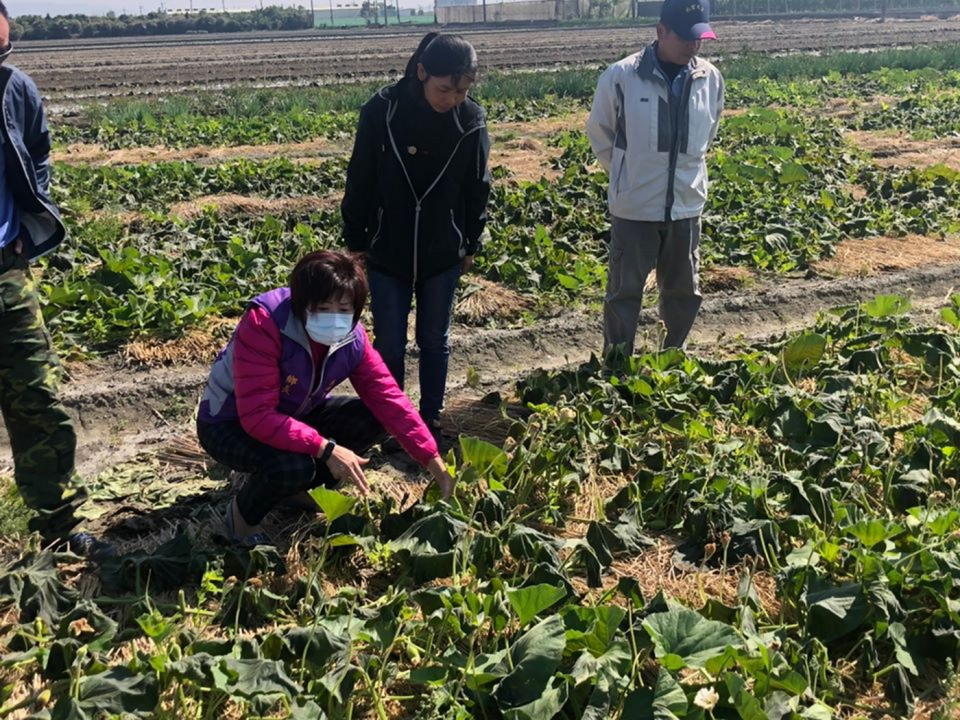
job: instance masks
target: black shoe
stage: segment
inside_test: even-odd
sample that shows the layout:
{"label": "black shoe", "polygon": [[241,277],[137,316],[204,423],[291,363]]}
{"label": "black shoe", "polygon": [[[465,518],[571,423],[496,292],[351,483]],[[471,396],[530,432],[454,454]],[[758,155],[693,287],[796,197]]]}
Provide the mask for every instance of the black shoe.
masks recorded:
{"label": "black shoe", "polygon": [[117,556],[117,551],[113,544],[107,542],[99,539],[87,532],[79,532],[71,535],[66,538],[66,550],[85,558],[93,560],[103,560],[113,558]]}
{"label": "black shoe", "polygon": [[456,433],[449,433],[445,432],[440,420],[435,420],[427,421],[426,424],[431,433],[434,438],[441,453],[445,452],[451,448],[456,444],[458,437]]}
{"label": "black shoe", "polygon": [[445,437],[440,420],[434,420],[426,421],[426,424],[438,445],[439,445],[443,442]]}

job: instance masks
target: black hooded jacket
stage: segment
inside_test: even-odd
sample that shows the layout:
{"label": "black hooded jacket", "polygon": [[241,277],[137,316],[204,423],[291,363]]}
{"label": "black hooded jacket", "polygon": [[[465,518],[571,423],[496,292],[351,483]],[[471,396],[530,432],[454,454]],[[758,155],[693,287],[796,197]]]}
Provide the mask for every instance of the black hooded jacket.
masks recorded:
{"label": "black hooded jacket", "polygon": [[468,255],[474,255],[480,250],[480,239],[486,223],[491,180],[488,164],[489,141],[483,109],[470,98],[453,110],[443,114],[435,112],[425,101],[418,81],[406,78],[380,91],[362,107],[352,156],[348,168],[345,194],[341,206],[346,246],[354,252],[366,252],[369,267],[416,283],[451,268]]}

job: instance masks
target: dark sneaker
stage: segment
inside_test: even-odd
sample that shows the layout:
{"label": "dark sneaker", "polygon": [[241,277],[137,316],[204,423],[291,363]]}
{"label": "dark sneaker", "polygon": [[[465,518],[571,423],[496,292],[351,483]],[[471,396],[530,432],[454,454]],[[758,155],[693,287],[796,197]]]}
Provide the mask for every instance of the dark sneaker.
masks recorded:
{"label": "dark sneaker", "polygon": [[233,501],[231,500],[226,509],[224,520],[224,527],[226,534],[228,540],[243,548],[251,549],[259,545],[271,545],[272,542],[268,534],[264,532],[258,532],[244,536],[237,534],[234,524],[233,509]]}
{"label": "dark sneaker", "polygon": [[439,445],[443,441],[444,437],[443,428],[439,419],[425,421],[427,426],[436,441]]}
{"label": "dark sneaker", "polygon": [[434,438],[441,453],[444,453],[456,445],[457,439],[456,433],[446,433],[439,419],[426,421],[427,426]]}
{"label": "dark sneaker", "polygon": [[103,560],[113,558],[117,556],[116,548],[112,544],[97,538],[93,535],[87,532],[79,532],[66,537],[66,549],[75,554],[88,559],[95,560]]}

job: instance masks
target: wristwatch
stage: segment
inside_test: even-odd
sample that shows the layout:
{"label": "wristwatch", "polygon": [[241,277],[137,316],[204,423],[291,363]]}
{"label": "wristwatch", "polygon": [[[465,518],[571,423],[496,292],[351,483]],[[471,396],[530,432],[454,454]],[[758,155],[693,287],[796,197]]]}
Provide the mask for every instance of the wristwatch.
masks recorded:
{"label": "wristwatch", "polygon": [[329,460],[336,445],[336,442],[332,439],[328,439],[325,447],[319,458],[320,461],[325,462]]}

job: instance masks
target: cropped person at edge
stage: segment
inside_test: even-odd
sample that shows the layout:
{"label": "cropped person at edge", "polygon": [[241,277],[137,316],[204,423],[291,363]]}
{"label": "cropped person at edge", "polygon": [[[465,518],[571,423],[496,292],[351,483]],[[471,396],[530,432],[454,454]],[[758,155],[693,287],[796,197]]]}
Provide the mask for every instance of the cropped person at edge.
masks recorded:
{"label": "cropped person at edge", "polygon": [[361,109],[355,144],[349,165],[342,209],[345,243],[351,251],[365,254],[369,275],[375,345],[401,388],[404,384],[408,318],[414,296],[416,300],[416,342],[420,351],[419,370],[420,413],[438,441],[449,359],[448,337],[455,293],[461,274],[471,269],[485,229],[491,180],[488,167],[489,141],[483,109],[466,94],[476,78],[478,63],[474,48],[460,36],[428,33],[408,62],[404,78],[378,92]]}
{"label": "cropped person at edge", "polygon": [[586,129],[594,152],[611,177],[607,198],[612,221],[608,279],[604,308],[604,353],[617,346],[629,355],[633,350],[646,278],[655,267],[658,287],[660,316],[666,328],[664,347],[683,347],[701,306],[699,286],[699,247],[702,213],[707,196],[706,153],[718,130],[724,99],[724,78],[712,64],[698,57],[702,40],[716,38],[710,27],[708,0],[664,0],[655,42],[609,67],[600,78]]}
{"label": "cropped person at edge", "polygon": [[43,541],[95,559],[116,555],[113,547],[85,532],[77,532],[79,520],[75,512],[87,497],[84,487],[70,487],[74,472],[76,441],[74,425],[57,397],[57,360],[44,325],[29,263],[55,250],[66,238],[66,230],[50,194],[50,137],[41,95],[33,81],[17,67],[3,63],[12,52],[8,9],[0,1],[0,89],[3,111],[0,121],[3,149],[0,155],[0,347],[0,407],[9,434],[14,464],[14,478],[26,506],[36,512],[27,523],[30,530],[39,532]]}
{"label": "cropped person at edge", "polygon": [[[364,272],[356,257],[328,250],[307,254],[293,269],[288,286],[275,289],[252,299],[231,340],[215,361],[198,412],[197,431],[200,444],[215,460],[233,469],[251,474],[225,512],[226,536],[243,547],[271,542],[259,524],[278,504],[317,508],[305,491],[318,486],[333,487],[342,482],[353,482],[364,495],[368,491],[363,454],[385,436],[384,429],[396,438],[411,457],[429,470],[446,499],[455,485],[440,457],[434,438],[386,368],[359,321],[369,290]],[[334,388],[349,378],[359,398],[330,395]]]}

